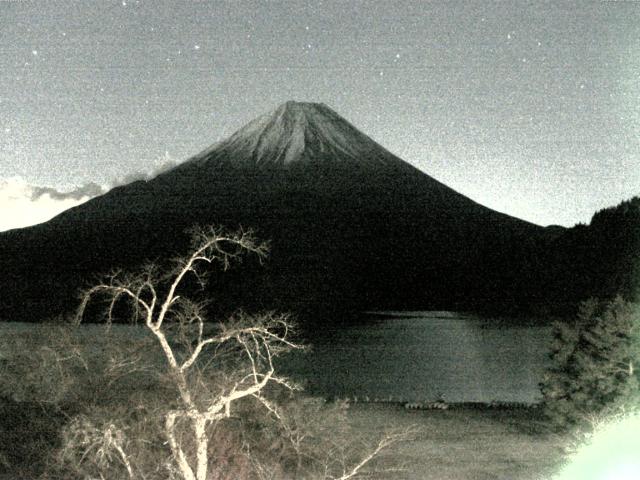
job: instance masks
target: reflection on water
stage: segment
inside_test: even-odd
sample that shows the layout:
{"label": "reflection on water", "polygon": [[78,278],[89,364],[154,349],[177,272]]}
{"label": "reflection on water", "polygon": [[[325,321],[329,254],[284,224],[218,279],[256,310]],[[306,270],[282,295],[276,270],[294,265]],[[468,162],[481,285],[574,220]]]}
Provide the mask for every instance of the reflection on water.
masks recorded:
{"label": "reflection on water", "polygon": [[361,325],[335,327],[318,335],[312,341],[312,351],[302,354],[296,354],[280,366],[287,373],[304,381],[308,392],[327,396],[352,397],[416,402],[433,401],[442,396],[446,402],[488,402],[493,401],[537,402],[541,398],[538,386],[547,362],[547,355],[551,332],[549,327],[525,325],[494,326],[486,319],[456,315],[450,312],[394,312],[392,317],[372,316],[371,321]]}

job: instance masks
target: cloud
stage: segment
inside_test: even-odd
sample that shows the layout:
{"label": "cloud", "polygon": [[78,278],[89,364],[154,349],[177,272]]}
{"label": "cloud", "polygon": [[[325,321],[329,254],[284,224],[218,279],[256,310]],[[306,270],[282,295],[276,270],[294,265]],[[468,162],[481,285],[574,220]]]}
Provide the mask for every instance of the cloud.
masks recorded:
{"label": "cloud", "polygon": [[104,189],[93,182],[76,188],[68,192],[63,192],[51,187],[46,187],[31,185],[18,176],[4,179],[0,179],[0,222],[0,231],[29,226],[47,221],[63,211],[80,204],[99,194],[104,193]]}
{"label": "cloud", "polygon": [[52,200],[65,200],[69,199],[76,200],[80,200],[86,197],[94,197],[106,193],[103,187],[93,182],[91,182],[67,192],[61,192],[54,188],[50,187],[31,186],[32,192],[32,200],[36,201],[44,195],[48,195]]}
{"label": "cloud", "polygon": [[175,167],[177,163],[166,151],[164,156],[158,159],[145,170],[126,174],[120,178],[110,182],[107,188],[93,182],[78,186],[68,191],[62,191],[50,186],[42,186],[30,184],[20,177],[0,178],[0,231],[25,227],[47,221],[65,210],[81,204],[92,198],[102,194],[112,188],[141,180],[147,181]]}
{"label": "cloud", "polygon": [[111,182],[109,187],[111,188],[128,184],[137,181],[148,181],[178,165],[178,163],[170,156],[168,152],[165,152],[164,157],[157,159],[152,166],[145,170],[126,174],[122,177]]}

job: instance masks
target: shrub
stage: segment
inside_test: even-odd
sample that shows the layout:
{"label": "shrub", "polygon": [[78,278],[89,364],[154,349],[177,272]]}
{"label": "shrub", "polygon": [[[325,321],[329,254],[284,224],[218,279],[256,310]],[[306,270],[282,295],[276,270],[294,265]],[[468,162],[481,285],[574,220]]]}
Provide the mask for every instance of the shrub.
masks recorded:
{"label": "shrub", "polygon": [[572,323],[558,322],[554,324],[551,358],[552,364],[541,385],[544,401],[544,410],[553,428],[562,429],[588,424],[590,418],[626,406],[636,406],[638,399],[638,373],[637,366],[640,359],[640,320],[637,306],[624,301],[619,297],[610,302],[586,301],[581,304],[576,321]]}

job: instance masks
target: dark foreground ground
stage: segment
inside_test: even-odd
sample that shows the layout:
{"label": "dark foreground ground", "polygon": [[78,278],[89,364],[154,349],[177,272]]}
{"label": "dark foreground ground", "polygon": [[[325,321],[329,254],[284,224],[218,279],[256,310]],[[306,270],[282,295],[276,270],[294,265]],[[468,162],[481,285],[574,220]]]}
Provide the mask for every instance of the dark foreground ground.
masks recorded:
{"label": "dark foreground ground", "polygon": [[[412,440],[393,446],[381,456],[363,478],[422,480],[487,480],[491,479],[520,480],[551,479],[562,464],[563,449],[567,440],[560,436],[543,432],[540,416],[536,410],[454,408],[447,410],[407,410],[401,405],[388,404],[358,403],[350,406],[349,417],[356,434],[361,438],[377,438],[387,428],[401,429],[416,426],[417,432]],[[56,432],[49,412],[32,410],[29,418],[17,418],[18,410],[7,403],[0,402],[0,480],[34,478],[33,470],[42,460],[39,456],[55,443]]]}

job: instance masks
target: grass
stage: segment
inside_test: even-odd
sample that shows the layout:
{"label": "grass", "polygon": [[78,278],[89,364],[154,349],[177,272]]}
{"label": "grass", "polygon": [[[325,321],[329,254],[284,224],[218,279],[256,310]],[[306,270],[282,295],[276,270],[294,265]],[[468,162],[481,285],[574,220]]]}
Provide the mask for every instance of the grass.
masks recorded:
{"label": "grass", "polygon": [[[520,480],[548,479],[558,472],[563,460],[562,451],[568,440],[562,436],[541,431],[541,419],[536,411],[519,409],[483,410],[467,408],[454,408],[447,410],[406,410],[401,405],[387,404],[352,404],[348,411],[348,418],[354,431],[359,437],[372,438],[388,427],[401,428],[416,425],[419,431],[411,441],[399,444],[384,452],[376,463],[378,469],[401,466],[403,471],[392,473],[385,478],[413,480],[487,480],[491,479]],[[0,400],[0,436],[3,440],[0,446],[0,455],[4,455],[12,466],[0,467],[0,479],[18,478],[35,478],[40,471],[47,454],[57,443],[57,429],[64,423],[64,419],[33,404],[17,404]]]}
{"label": "grass", "polygon": [[349,417],[355,430],[364,435],[374,435],[386,426],[402,427],[416,425],[419,431],[415,439],[407,443],[400,444],[383,454],[382,462],[403,464],[406,470],[401,477],[412,480],[487,480],[491,479],[520,480],[549,479],[558,471],[563,461],[562,451],[567,442],[565,437],[544,432],[542,420],[537,410],[452,408],[448,410],[405,410],[401,405],[383,404],[355,404],[350,408]]}
{"label": "grass", "polygon": [[31,403],[24,402],[18,403],[0,397],[0,479],[5,480],[21,478],[28,479],[37,477],[42,471],[50,453],[59,445],[58,433],[67,420],[62,415],[54,409]]}

